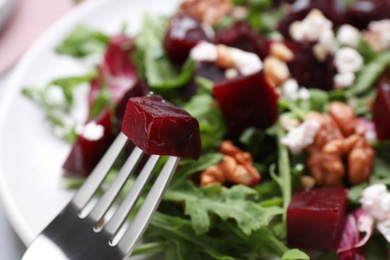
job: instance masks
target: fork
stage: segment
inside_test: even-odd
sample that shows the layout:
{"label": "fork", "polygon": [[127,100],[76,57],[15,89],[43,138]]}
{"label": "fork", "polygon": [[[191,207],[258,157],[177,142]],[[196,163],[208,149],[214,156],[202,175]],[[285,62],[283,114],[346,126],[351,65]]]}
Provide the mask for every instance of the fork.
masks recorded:
{"label": "fork", "polygon": [[21,260],[41,259],[60,260],[65,259],[74,260],[78,259],[83,260],[94,260],[107,259],[111,260],[122,259],[129,257],[149,223],[160,202],[164,192],[167,187],[180,159],[179,157],[169,156],[153,185],[131,223],[127,220],[130,212],[134,211],[134,207],[139,197],[149,180],[160,156],[156,155],[151,155],[141,170],[133,185],[121,203],[114,209],[111,218],[105,219],[107,213],[114,203],[127,180],[136,167],[138,162],[143,155],[143,151],[137,147],[134,148],[112,183],[107,189],[102,196],[96,199],[96,193],[123,147],[129,141],[121,131],[106,153],[66,207],[62,211],[37,237],[28,248]]}

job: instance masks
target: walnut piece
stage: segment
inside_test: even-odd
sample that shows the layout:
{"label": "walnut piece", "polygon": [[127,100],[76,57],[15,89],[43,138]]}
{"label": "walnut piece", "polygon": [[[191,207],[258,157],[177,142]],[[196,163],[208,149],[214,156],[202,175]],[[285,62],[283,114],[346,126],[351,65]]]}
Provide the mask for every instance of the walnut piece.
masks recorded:
{"label": "walnut piece", "polygon": [[220,163],[209,167],[201,173],[200,178],[200,185],[202,186],[228,182],[241,184],[251,186],[259,182],[261,177],[260,178],[260,174],[254,166],[253,168],[253,161],[252,156],[248,153],[243,151],[234,145],[231,141],[222,141],[220,148],[220,152],[224,154],[223,158]]}
{"label": "walnut piece", "polygon": [[232,12],[234,5],[230,0],[183,0],[181,5],[181,9],[186,13],[196,18],[201,21],[211,25],[215,25],[220,22],[223,17]]}
{"label": "walnut piece", "polygon": [[308,156],[306,164],[310,174],[315,180],[316,185],[321,186],[342,186],[346,175],[349,183],[355,185],[368,180],[372,171],[374,159],[374,151],[370,144],[364,137],[365,129],[359,123],[351,107],[341,102],[332,102],[330,106],[329,114],[321,114],[317,112],[309,112],[308,119],[316,119],[321,125],[320,130],[318,131],[314,142],[307,148]]}

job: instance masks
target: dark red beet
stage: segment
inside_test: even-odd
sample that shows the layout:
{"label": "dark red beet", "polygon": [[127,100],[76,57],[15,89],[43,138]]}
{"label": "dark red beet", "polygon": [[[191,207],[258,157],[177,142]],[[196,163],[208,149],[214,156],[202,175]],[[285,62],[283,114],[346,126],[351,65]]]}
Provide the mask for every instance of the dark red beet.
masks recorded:
{"label": "dark red beet", "polygon": [[375,101],[373,105],[373,121],[375,125],[377,136],[379,140],[390,139],[390,83],[379,83],[377,90],[377,95]]}
{"label": "dark red beet", "polygon": [[[110,93],[111,103],[115,106],[114,119],[105,106],[100,114],[92,118],[91,110],[87,122],[94,120],[105,127],[104,135],[101,139],[94,141],[87,140],[83,136],[79,136],[75,142],[63,166],[65,170],[64,176],[88,176],[112,142],[115,135],[115,130],[120,129],[121,123],[127,102],[129,97],[145,95],[149,91],[145,83],[136,79],[136,68],[130,58],[131,53],[133,50],[133,39],[120,35],[112,38],[109,43],[102,63],[98,66],[99,76],[91,81],[91,87],[88,95],[89,109],[91,109],[96,99],[99,95],[102,89],[102,84],[106,84]],[[116,128],[113,127],[114,123],[118,124]]]}
{"label": "dark red beet", "polygon": [[214,39],[210,38],[202,25],[199,21],[192,17],[186,14],[179,13],[171,18],[170,23],[164,38],[164,48],[170,60],[175,63],[181,64],[188,58],[190,51],[198,42],[203,41],[214,41]]}
{"label": "dark red beet", "polygon": [[150,96],[138,97],[130,98],[127,105],[122,127],[122,132],[138,147],[148,154],[169,155],[181,157],[187,157],[197,159],[201,152],[201,142],[200,138],[199,125],[198,121],[184,110],[175,106],[162,98],[162,96],[152,95]]}
{"label": "dark red beet", "polygon": [[390,0],[358,0],[353,2],[353,3],[347,12],[347,18],[349,23],[356,27],[360,29],[366,29],[370,21],[375,21],[390,18]]}
{"label": "dark red beet", "polygon": [[273,87],[266,81],[262,73],[256,73],[251,75],[238,77],[233,79],[222,81],[215,84],[213,89],[213,93],[219,104],[222,110],[225,120],[232,135],[235,136],[239,135],[243,130],[249,127],[256,127],[262,129],[268,127],[274,123],[278,116],[278,111],[277,104],[278,96],[275,92]]}
{"label": "dark red beet", "polygon": [[345,23],[345,11],[343,5],[340,0],[298,0],[291,4],[288,9],[287,14],[279,23],[277,27],[278,31],[287,39],[291,39],[289,32],[289,28],[291,24],[295,21],[304,19],[309,12],[313,9],[317,9],[321,10],[326,17],[336,25],[340,25]]}
{"label": "dark red beet", "polygon": [[251,27],[246,21],[240,21],[227,28],[221,30],[217,32],[216,38],[218,43],[241,49],[245,51],[254,53],[258,55],[263,60],[267,55],[264,38],[260,34],[260,33]]}
{"label": "dark red beet", "polygon": [[309,249],[326,250],[335,250],[338,248],[347,215],[347,191],[343,188],[320,188],[311,190],[302,190],[295,192],[287,211],[287,233],[288,247]]}
{"label": "dark red beet", "polygon": [[112,142],[114,140],[115,136],[113,132],[111,115],[108,109],[105,109],[95,120],[97,124],[104,126],[104,132],[103,137],[98,140],[94,141],[89,140],[80,134],[72,147],[71,151],[62,167],[67,171],[64,174],[66,177],[73,176],[85,177],[89,175]]}
{"label": "dark red beet", "polygon": [[292,77],[296,79],[300,86],[304,86],[308,88],[317,88],[325,90],[329,90],[333,89],[334,81],[333,83],[333,78],[336,73],[336,69],[333,63],[333,57],[329,56],[323,61],[319,61],[315,56],[312,51],[312,46],[308,44],[302,44],[291,42],[286,41],[285,44],[294,53],[294,57],[292,61],[288,62],[288,66]]}

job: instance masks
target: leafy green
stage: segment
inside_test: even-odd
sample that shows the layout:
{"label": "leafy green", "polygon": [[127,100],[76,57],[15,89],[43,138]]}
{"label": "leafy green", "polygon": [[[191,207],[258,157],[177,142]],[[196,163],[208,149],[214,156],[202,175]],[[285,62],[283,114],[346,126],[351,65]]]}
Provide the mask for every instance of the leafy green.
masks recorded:
{"label": "leafy green", "polygon": [[312,110],[320,112],[325,112],[326,110],[326,108],[329,103],[329,98],[327,92],[324,91],[319,89],[310,89],[310,110]]}
{"label": "leafy green", "polygon": [[91,118],[95,118],[100,115],[100,114],[105,107],[112,107],[113,104],[111,103],[112,97],[111,99],[111,94],[107,85],[105,84],[103,84],[101,88],[101,89],[93,102],[90,110],[90,114]]}
{"label": "leafy green", "polygon": [[349,88],[347,92],[348,96],[355,96],[355,95],[359,96],[363,95],[369,91],[377,81],[379,77],[390,63],[390,51],[389,51],[381,53],[382,54],[371,60],[368,64],[364,66],[360,73],[359,73],[354,85]]}
{"label": "leafy green", "polygon": [[221,111],[214,100],[210,94],[196,94],[190,101],[183,106],[186,111],[198,120],[200,127],[200,132],[202,144],[202,150],[205,151],[217,147],[220,143],[225,135],[227,130]]}
{"label": "leafy green", "polygon": [[281,260],[308,260],[310,259],[308,255],[305,253],[297,249],[292,249],[285,252],[286,253],[282,256]]}
{"label": "leafy green", "polygon": [[84,25],[79,25],[69,34],[61,44],[56,47],[56,53],[61,54],[68,55],[76,57],[84,57],[93,54],[97,53],[101,53],[105,50],[109,40],[108,36],[96,30],[90,28]]}
{"label": "leafy green", "polygon": [[211,227],[211,214],[218,216],[223,220],[234,219],[237,223],[238,227],[247,235],[258,229],[267,225],[270,216],[280,214],[280,212],[274,208],[268,210],[256,203],[246,199],[250,196],[254,196],[257,194],[255,190],[241,185],[236,185],[228,189],[223,189],[218,185],[197,188],[190,182],[183,182],[182,186],[169,189],[164,196],[164,200],[179,201],[185,201],[185,214],[191,217],[192,226],[198,236],[207,233]]}
{"label": "leafy green", "polygon": [[[77,136],[74,123],[70,125],[69,119],[74,100],[74,92],[76,88],[88,82],[96,76],[96,72],[95,71],[85,75],[73,77],[66,77],[55,79],[50,82],[45,86],[41,88],[31,87],[26,87],[22,89],[22,94],[24,95],[43,108],[49,121],[62,135],[64,139],[70,142],[73,142]],[[57,94],[63,96],[63,101],[53,100],[51,92],[56,90]]]}
{"label": "leafy green", "polygon": [[172,89],[179,88],[183,86],[192,79],[192,76],[195,69],[195,64],[193,60],[188,59],[182,67],[173,65],[168,58],[167,54],[166,54],[162,45],[164,34],[167,29],[167,21],[163,18],[150,15],[145,15],[143,22],[143,26],[135,42],[136,46],[136,61],[138,64],[137,68],[141,68],[144,70],[144,74],[150,87],[155,90],[164,89]]}

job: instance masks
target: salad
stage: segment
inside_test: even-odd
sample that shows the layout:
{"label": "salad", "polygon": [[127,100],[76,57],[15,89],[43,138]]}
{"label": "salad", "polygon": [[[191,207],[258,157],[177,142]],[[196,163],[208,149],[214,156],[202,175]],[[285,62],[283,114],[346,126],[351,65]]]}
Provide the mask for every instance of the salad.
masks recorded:
{"label": "salad", "polygon": [[[64,183],[69,189],[79,186],[92,170],[120,130],[128,98],[144,96],[151,92],[184,109],[199,122],[202,149],[199,159],[183,158],[158,210],[144,236],[144,241],[132,254],[163,253],[166,259],[388,259],[390,255],[390,119],[390,1],[297,0],[289,1],[245,0],[183,0],[176,12],[169,17],[144,16],[142,28],[136,35],[128,35],[125,24],[115,35],[107,35],[94,28],[79,25],[56,47],[57,54],[71,56],[76,59],[94,61],[89,73],[54,79],[42,88],[24,88],[23,93],[42,107],[55,133],[73,146],[64,164]],[[81,93],[86,92],[83,102],[88,107],[88,115],[81,122],[73,114]],[[106,180],[108,186],[130,149],[125,148]],[[133,176],[125,187],[131,187]]]}

